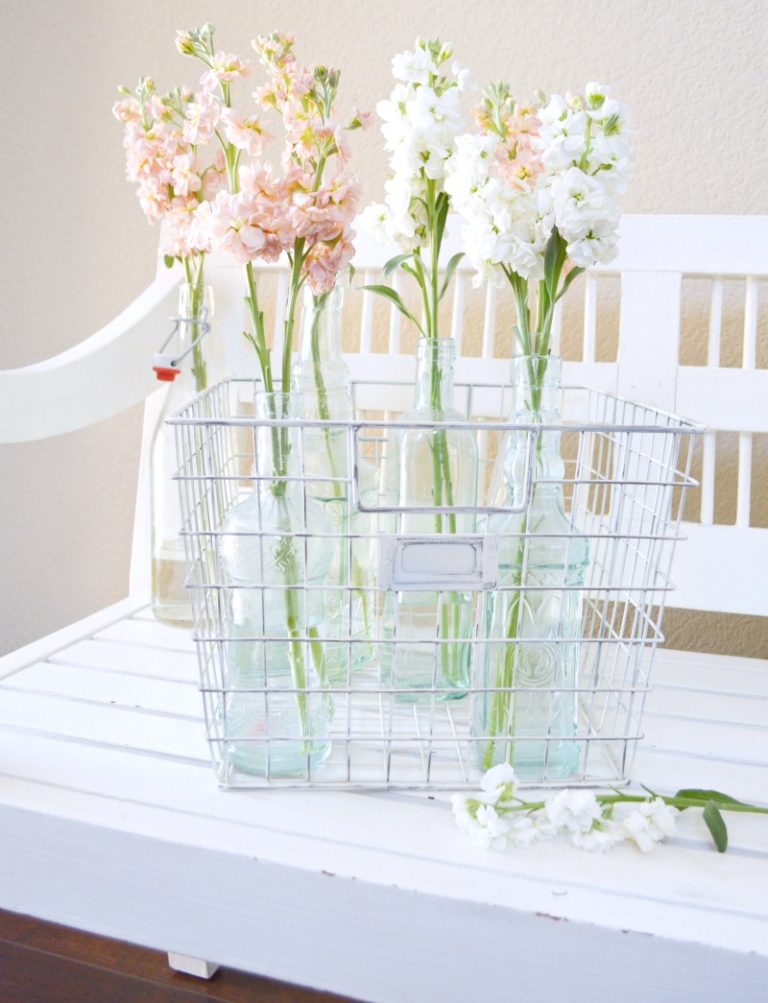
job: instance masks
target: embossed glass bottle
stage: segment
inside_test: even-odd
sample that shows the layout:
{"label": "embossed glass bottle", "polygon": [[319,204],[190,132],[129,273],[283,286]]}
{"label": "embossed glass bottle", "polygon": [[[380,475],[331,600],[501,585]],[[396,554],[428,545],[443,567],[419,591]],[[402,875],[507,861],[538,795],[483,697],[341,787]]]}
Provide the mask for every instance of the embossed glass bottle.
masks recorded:
{"label": "embossed glass bottle", "polygon": [[165,424],[165,418],[187,404],[208,385],[207,337],[185,355],[197,338],[203,321],[209,323],[213,312],[212,288],[184,282],[179,289],[178,314],[178,337],[172,349],[177,356],[185,356],[175,377],[167,369],[158,373],[158,379],[166,380],[167,392],[152,439],[150,456],[152,604],[153,613],[158,620],[171,625],[189,627],[192,621],[191,604],[185,586],[186,571],[184,547],[180,537],[181,517],[177,484],[171,479],[176,467],[174,429]]}
{"label": "embossed glass bottle", "polygon": [[[304,466],[307,494],[323,506],[336,536],[331,567],[327,580],[325,632],[325,660],[328,679],[333,684],[346,685],[350,668],[369,662],[372,656],[373,613],[371,588],[375,536],[370,515],[357,511],[350,496],[351,481],[349,427],[342,425],[335,427],[304,427]],[[350,373],[341,351],[341,315],[344,288],[338,285],[326,293],[314,295],[308,287],[304,290],[300,352],[292,373],[292,387],[301,394],[301,416],[305,419],[350,421],[354,416]],[[359,456],[357,462],[360,493],[369,503],[375,483],[375,471],[369,463]]]}
{"label": "embossed glass bottle", "polygon": [[[392,434],[386,462],[385,497],[404,510],[388,523],[394,534],[406,537],[430,537],[471,533],[475,530],[475,513],[435,513],[435,507],[476,506],[478,455],[474,433],[469,430],[440,428],[440,423],[467,420],[454,404],[453,370],[456,346],[452,339],[421,338],[418,344],[414,407],[400,418],[401,423],[422,423],[422,427],[402,428]],[[439,700],[463,697],[469,685],[469,676],[474,598],[471,592],[441,591],[425,586],[424,590],[388,591],[384,598],[382,661],[383,678],[393,686],[397,700],[412,701],[435,695]]]}
{"label": "embossed glass bottle", "polygon": [[[499,565],[498,588],[486,595],[485,614],[479,625],[479,655],[472,728],[475,748],[482,770],[507,760],[525,780],[550,780],[568,777],[577,767],[580,752],[575,738],[577,727],[582,588],[588,560],[588,545],[564,510],[562,482],[564,473],[559,431],[547,431],[545,426],[559,424],[560,360],[550,356],[520,356],[512,360],[512,383],[516,401],[510,423],[542,423],[531,455],[527,431],[510,432],[503,463],[508,506],[526,507],[522,513],[494,514],[487,519],[486,532],[497,540]],[[530,491],[525,491],[528,464],[532,465]]]}
{"label": "embossed glass bottle", "polygon": [[[331,697],[327,692],[322,637],[326,615],[324,585],[332,563],[331,524],[321,505],[304,495],[300,478],[298,428],[256,425],[255,490],[228,511],[219,531],[219,552],[224,588],[226,632],[225,693],[221,713],[229,764],[246,772],[271,777],[305,775],[308,766],[323,762],[330,750]],[[296,395],[260,393],[255,396],[256,422],[280,417],[298,418],[301,409]]]}

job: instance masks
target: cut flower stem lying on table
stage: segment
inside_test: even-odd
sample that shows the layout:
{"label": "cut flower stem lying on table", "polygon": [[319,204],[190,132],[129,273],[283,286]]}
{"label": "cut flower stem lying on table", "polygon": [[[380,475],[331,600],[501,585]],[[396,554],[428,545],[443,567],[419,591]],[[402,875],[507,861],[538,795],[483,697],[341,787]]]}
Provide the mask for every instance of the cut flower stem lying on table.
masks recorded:
{"label": "cut flower stem lying on table", "polygon": [[518,796],[518,781],[510,764],[503,763],[485,772],[481,782],[481,789],[476,796],[454,795],[452,801],[455,818],[460,828],[467,832],[475,844],[486,849],[525,848],[542,839],[552,838],[560,832],[566,832],[575,846],[600,853],[622,842],[631,841],[643,852],[648,852],[667,837],[675,834],[678,813],[690,809],[703,809],[703,817],[718,851],[725,852],[729,839],[723,811],[768,814],[768,808],[747,804],[715,790],[688,788],[679,790],[673,795],[662,795],[642,785],[646,794],[632,794],[613,789],[611,793],[599,794],[583,789],[565,789],[546,800],[526,801]]}

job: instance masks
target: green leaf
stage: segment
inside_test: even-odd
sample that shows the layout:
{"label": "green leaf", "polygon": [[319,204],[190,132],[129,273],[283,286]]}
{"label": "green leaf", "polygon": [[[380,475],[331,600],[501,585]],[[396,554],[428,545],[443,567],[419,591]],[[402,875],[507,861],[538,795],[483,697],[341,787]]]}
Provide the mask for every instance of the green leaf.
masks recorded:
{"label": "green leaf", "polygon": [[439,294],[439,300],[442,300],[449,286],[451,280],[460,262],[464,256],[464,252],[458,252],[452,256],[446,267],[443,282]]}
{"label": "green leaf", "polygon": [[550,298],[554,298],[553,282],[557,261],[559,249],[559,234],[554,229],[546,245],[544,259],[544,281],[550,294]]}
{"label": "green leaf", "polygon": [[437,247],[440,248],[447,220],[449,205],[449,198],[445,192],[441,192],[437,197],[436,206],[436,239]]}
{"label": "green leaf", "polygon": [[387,278],[401,265],[411,257],[412,252],[405,253],[395,256],[387,261],[384,265],[382,271],[384,277]]}
{"label": "green leaf", "polygon": [[680,789],[674,796],[678,798],[719,803],[725,805],[730,804],[750,807],[747,803],[739,801],[719,791],[706,789]]}
{"label": "green leaf", "polygon": [[388,286],[382,285],[367,285],[362,287],[363,289],[372,292],[391,301],[404,316],[413,322],[420,331],[421,326],[414,316],[407,308],[399,295],[395,290]]}
{"label": "green leaf", "polygon": [[170,269],[174,266],[175,260],[174,256],[168,255],[164,255],[164,263],[166,267]]}
{"label": "green leaf", "polygon": [[574,280],[586,270],[582,267],[574,267],[566,277],[559,293],[557,294],[556,301],[560,300],[564,295]]}
{"label": "green leaf", "polygon": [[720,811],[715,801],[711,800],[707,804],[704,809],[703,816],[714,842],[718,852],[722,853],[726,851],[728,839],[727,827]]}

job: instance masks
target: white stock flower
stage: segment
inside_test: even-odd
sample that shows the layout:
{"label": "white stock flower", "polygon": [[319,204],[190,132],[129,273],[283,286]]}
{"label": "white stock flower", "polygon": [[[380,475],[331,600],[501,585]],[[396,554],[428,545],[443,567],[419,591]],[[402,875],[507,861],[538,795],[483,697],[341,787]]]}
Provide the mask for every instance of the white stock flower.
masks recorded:
{"label": "white stock flower", "polygon": [[468,833],[473,844],[483,849],[504,849],[508,846],[507,837],[510,827],[506,817],[498,814],[494,806],[486,803],[474,801],[475,807],[471,809],[469,799],[461,795],[454,795],[451,800],[455,819],[459,828]]}
{"label": "white stock flower", "polygon": [[454,152],[455,141],[463,126],[459,105],[461,92],[467,85],[467,76],[456,64],[446,67],[452,52],[451,47],[418,40],[414,50],[394,56],[392,67],[396,83],[388,100],[378,102],[376,109],[382,121],[381,129],[390,158],[390,178],[385,187],[386,218],[379,214],[380,229],[390,239],[395,239],[405,251],[412,251],[423,245],[426,238],[426,213],[422,200],[426,199],[428,182],[434,183],[434,193],[439,195],[446,172],[446,163]]}
{"label": "white stock flower", "polygon": [[561,95],[553,95],[547,105],[538,112],[541,125],[535,144],[546,167],[553,171],[563,170],[579,162],[586,149],[586,127],[587,117],[584,111],[571,107]]}
{"label": "white stock flower", "polygon": [[376,237],[379,241],[383,243],[390,239],[389,224],[389,220],[390,216],[388,207],[382,203],[372,203],[363,209],[359,218],[359,223],[362,228]]}
{"label": "white stock flower", "polygon": [[489,803],[496,804],[500,799],[507,800],[515,797],[519,785],[513,768],[508,762],[503,762],[486,771],[483,775],[481,781],[481,789]]}
{"label": "white stock flower", "polygon": [[415,51],[405,51],[394,56],[392,60],[392,76],[397,80],[414,83],[426,84],[430,76],[438,72],[437,68],[429,51],[421,47],[417,47]]}
{"label": "white stock flower", "polygon": [[601,108],[610,92],[610,88],[606,85],[602,85],[595,82],[589,82],[585,87],[585,94],[588,112]]}
{"label": "white stock flower", "polygon": [[472,198],[488,181],[490,164],[499,144],[499,138],[492,134],[464,134],[456,138],[454,151],[446,164],[446,174],[445,189],[451,195],[454,205],[459,208],[470,203]]}
{"label": "white stock flower", "polygon": [[602,853],[626,839],[626,834],[621,824],[609,819],[605,819],[600,822],[594,822],[592,828],[585,831],[579,830],[571,833],[571,841],[574,846],[591,852]]}
{"label": "white stock flower", "polygon": [[608,263],[617,256],[619,235],[618,224],[610,220],[597,220],[580,240],[574,241],[567,245],[567,254],[574,265],[583,268],[588,268],[597,263]]}
{"label": "white stock flower", "polygon": [[590,176],[576,167],[571,167],[564,173],[553,178],[550,187],[554,211],[555,223],[560,233],[567,242],[574,242],[583,239],[595,223],[606,221],[617,222],[619,214],[618,207],[598,178]]}
{"label": "white stock flower", "polygon": [[554,834],[554,831],[545,826],[540,825],[540,819],[534,814],[528,814],[518,813],[509,819],[510,823],[506,838],[507,845],[513,848],[527,849],[535,843]]}
{"label": "white stock flower", "polygon": [[587,832],[592,828],[593,823],[602,819],[602,810],[594,794],[589,791],[578,789],[564,789],[553,798],[547,801],[545,808],[546,816],[557,829],[566,828],[570,833]]}
{"label": "white stock flower", "polygon": [[650,852],[657,843],[674,834],[676,830],[677,809],[666,804],[662,798],[658,797],[652,800],[638,803],[631,812],[622,818],[621,824],[627,839],[633,840],[642,852]]}

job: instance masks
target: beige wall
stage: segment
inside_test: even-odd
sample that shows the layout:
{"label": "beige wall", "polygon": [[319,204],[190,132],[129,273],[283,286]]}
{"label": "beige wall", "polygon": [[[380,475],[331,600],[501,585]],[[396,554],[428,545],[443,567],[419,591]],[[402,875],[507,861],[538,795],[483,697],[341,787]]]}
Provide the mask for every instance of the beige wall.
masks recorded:
{"label": "beige wall", "polygon": [[[355,2],[287,0],[280,3],[185,0],[89,0],[2,0],[0,7],[0,84],[2,208],[0,369],[43,359],[81,340],[128,303],[152,276],[156,235],[144,221],[123,175],[120,129],[109,114],[116,86],[150,72],[161,88],[189,76],[191,67],[174,52],[174,29],[214,20],[223,48],[245,51],[252,35],[278,27],[298,33],[300,57],[337,64],[343,69],[342,99],[369,108],[390,89],[389,56],[408,45],[417,33],[453,40],[457,57],[482,82],[504,75],[522,96],[532,90],[576,87],[591,79],[607,81],[631,105],[638,165],[625,206],[635,212],[768,213],[768,145],[764,114],[768,5],[762,0],[541,0],[534,4],[520,0]],[[125,594],[140,415],[135,411],[93,429],[40,444],[0,449],[0,651],[8,650]],[[355,155],[368,197],[378,197],[384,165],[378,133],[360,136]],[[732,634],[732,650],[744,644],[741,627]],[[692,642],[683,625],[681,644]]]}

